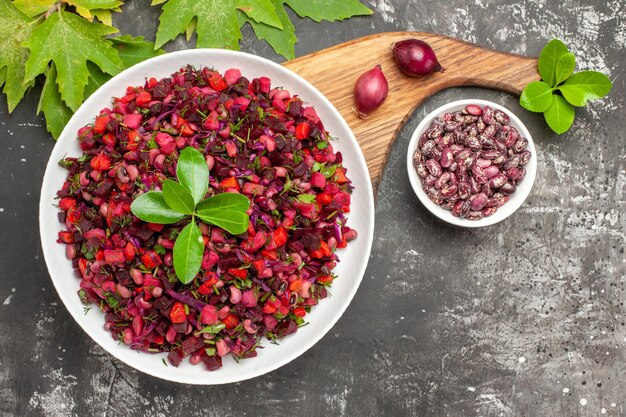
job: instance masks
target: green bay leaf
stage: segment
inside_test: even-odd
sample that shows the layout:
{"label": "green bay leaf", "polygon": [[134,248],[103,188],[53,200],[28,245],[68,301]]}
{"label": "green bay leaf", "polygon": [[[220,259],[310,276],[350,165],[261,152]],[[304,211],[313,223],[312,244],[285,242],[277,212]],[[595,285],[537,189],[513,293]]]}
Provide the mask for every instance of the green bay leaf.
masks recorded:
{"label": "green bay leaf", "polygon": [[234,193],[223,193],[210,197],[209,197],[198,204],[195,211],[199,214],[214,211],[233,211],[246,212],[250,205],[250,200],[242,194]]}
{"label": "green bay leaf", "polygon": [[558,134],[561,134],[569,130],[573,123],[575,115],[575,108],[561,96],[554,95],[552,104],[544,114],[545,119],[551,129]]}
{"label": "green bay leaf", "polygon": [[588,101],[600,98],[608,94],[612,88],[612,84],[609,78],[604,74],[594,71],[583,71],[575,74],[565,81],[566,82],[558,88],[569,103],[580,107],[586,105]]}
{"label": "green bay leaf", "polygon": [[227,231],[231,234],[236,235],[243,233],[247,230],[249,222],[249,217],[245,212],[229,210],[216,210],[212,211],[208,211],[196,212],[197,216],[204,222],[208,224],[217,226]]}
{"label": "green bay leaf", "polygon": [[560,84],[567,79],[573,74],[575,67],[575,56],[571,52],[567,52],[559,57],[556,64],[555,71],[555,81],[556,85]]}
{"label": "green bay leaf", "polygon": [[204,249],[204,243],[201,232],[194,220],[183,229],[176,239],[173,250],[173,262],[175,271],[178,278],[183,284],[187,284],[191,282],[199,272],[201,266]]}
{"label": "green bay leaf", "polygon": [[168,206],[172,209],[180,213],[191,214],[194,212],[195,204],[192,196],[188,189],[177,182],[167,179],[162,183],[163,196]]}
{"label": "green bay leaf", "polygon": [[553,92],[551,87],[543,81],[530,82],[523,91],[520,97],[520,105],[526,109],[533,112],[538,112],[540,113],[546,111],[552,103],[553,97]]}
{"label": "green bay leaf", "polygon": [[553,39],[543,48],[538,61],[538,69],[541,76],[542,80],[552,87],[557,85],[556,79],[557,65],[559,58],[563,55],[569,53],[567,46],[561,41],[557,39]]}
{"label": "green bay leaf", "polygon": [[203,198],[207,192],[209,179],[209,170],[205,158],[201,152],[190,146],[183,149],[180,153],[176,169],[177,176],[182,186],[186,188],[191,194],[193,198],[194,204],[198,204]]}
{"label": "green bay leaf", "polygon": [[161,224],[173,224],[183,219],[185,215],[175,211],[170,208],[163,197],[163,193],[158,191],[149,191],[149,192],[142,194],[135,199],[131,205],[131,210],[134,215],[140,219],[146,222]]}

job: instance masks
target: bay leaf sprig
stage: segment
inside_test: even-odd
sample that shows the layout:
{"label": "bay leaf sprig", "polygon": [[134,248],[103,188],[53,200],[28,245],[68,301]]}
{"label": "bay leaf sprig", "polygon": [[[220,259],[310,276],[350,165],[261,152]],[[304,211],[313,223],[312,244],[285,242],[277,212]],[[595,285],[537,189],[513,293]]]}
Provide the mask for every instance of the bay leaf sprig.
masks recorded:
{"label": "bay leaf sprig", "polygon": [[575,73],[576,59],[563,42],[557,39],[552,39],[543,49],[539,58],[538,69],[542,81],[530,82],[523,91],[520,98],[520,105],[529,111],[543,113],[548,126],[558,134],[564,133],[572,126],[575,116],[575,107],[584,107],[589,101],[603,97],[609,93],[612,87],[612,83],[606,75],[596,71],[583,71]]}
{"label": "bay leaf sprig", "polygon": [[176,239],[173,250],[173,264],[178,279],[184,284],[191,283],[200,270],[205,246],[201,231],[196,222],[196,218],[205,223],[217,226],[234,235],[243,233],[248,229],[249,219],[247,213],[250,203],[249,199],[242,194],[232,193],[223,193],[205,198],[209,183],[209,172],[205,159],[200,151],[192,147],[187,147],[181,151],[176,168],[177,181],[166,179],[162,185],[162,191],[150,191],[138,196],[131,205],[131,212],[143,221],[160,224],[174,224],[188,219],[188,224],[184,227]]}

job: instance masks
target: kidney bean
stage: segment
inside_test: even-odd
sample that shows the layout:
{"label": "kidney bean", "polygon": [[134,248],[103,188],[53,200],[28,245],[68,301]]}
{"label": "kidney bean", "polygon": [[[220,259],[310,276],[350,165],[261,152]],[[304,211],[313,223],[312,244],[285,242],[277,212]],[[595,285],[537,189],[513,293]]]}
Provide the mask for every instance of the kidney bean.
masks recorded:
{"label": "kidney bean", "polygon": [[513,167],[506,171],[506,173],[507,177],[512,180],[514,181],[518,179],[520,177],[521,173],[520,169],[516,167]]}
{"label": "kidney bean", "polygon": [[483,132],[482,133],[483,136],[487,138],[493,138],[496,133],[496,126],[492,124],[492,125],[487,126]]}
{"label": "kidney bean", "polygon": [[525,165],[530,161],[531,155],[530,151],[526,150],[519,154],[520,158],[520,165]]}
{"label": "kidney bean", "polygon": [[480,184],[477,181],[474,177],[470,176],[469,179],[470,189],[472,194],[476,194],[480,192],[481,188]]}
{"label": "kidney bean", "polygon": [[443,128],[439,126],[436,127],[434,127],[430,133],[429,132],[428,136],[430,139],[434,139],[443,134]]}
{"label": "kidney bean", "polygon": [[482,117],[482,121],[487,125],[489,125],[493,123],[493,110],[490,106],[486,106],[483,108]]}
{"label": "kidney bean", "polygon": [[473,104],[468,104],[463,110],[464,113],[475,116],[479,116],[481,115],[483,110],[480,106]]}
{"label": "kidney bean", "polygon": [[455,185],[448,185],[443,187],[440,191],[440,193],[441,197],[445,198],[449,198],[457,193],[457,186]]}
{"label": "kidney bean", "polygon": [[505,138],[504,144],[506,148],[511,148],[517,141],[519,137],[517,130],[513,129],[511,129]]}
{"label": "kidney bean", "polygon": [[516,143],[515,143],[513,147],[514,151],[519,153],[523,152],[526,148],[528,144],[528,140],[527,139],[522,137],[523,138],[518,139]]}
{"label": "kidney bean", "polygon": [[470,185],[468,182],[459,182],[458,185],[458,193],[461,199],[465,199],[464,200],[469,198],[471,194],[471,190]]}
{"label": "kidney bean", "polygon": [[462,205],[466,202],[462,200],[458,200],[454,205],[451,211],[451,214],[456,217],[460,217],[461,213],[461,211]]}
{"label": "kidney bean", "polygon": [[473,177],[479,184],[483,184],[487,182],[489,180],[488,179],[484,172],[482,168],[477,165],[475,165],[472,169],[472,173]]}
{"label": "kidney bean", "polygon": [[495,165],[499,166],[503,164],[506,160],[506,157],[503,155],[501,155],[493,160],[492,159],[492,164]]}
{"label": "kidney bean", "polygon": [[461,123],[456,121],[450,121],[445,123],[444,124],[444,128],[447,132],[451,132],[455,130],[461,126]]}
{"label": "kidney bean", "polygon": [[476,161],[476,165],[480,167],[481,168],[485,168],[490,166],[491,165],[491,161],[487,159],[478,158]]}
{"label": "kidney bean", "polygon": [[490,186],[489,183],[486,183],[481,185],[481,192],[487,195],[487,197],[491,197],[493,194],[493,190]]}
{"label": "kidney bean", "polygon": [[442,168],[449,168],[450,166],[454,161],[453,153],[452,152],[449,147],[446,147],[442,149],[442,152],[440,160],[441,161],[439,161]]}
{"label": "kidney bean", "polygon": [[420,162],[421,162],[423,158],[422,153],[418,150],[416,150],[413,155],[413,163],[414,167],[417,167]]}
{"label": "kidney bean", "polygon": [[524,168],[520,168],[520,174],[518,178],[515,182],[517,184],[518,184],[522,181],[526,174],[526,169]]}
{"label": "kidney bean", "polygon": [[500,192],[506,194],[512,194],[515,192],[516,188],[515,184],[509,181],[502,185],[499,189]]}
{"label": "kidney bean", "polygon": [[501,156],[501,153],[499,151],[495,150],[486,150],[488,151],[484,151],[480,152],[480,157],[483,159],[493,160]]}
{"label": "kidney bean", "polygon": [[489,186],[492,188],[499,188],[503,186],[508,181],[508,177],[506,175],[502,174],[497,174],[497,175],[490,179],[489,182]]}
{"label": "kidney bean", "polygon": [[519,166],[521,161],[521,157],[518,155],[513,155],[507,160],[505,162],[502,166],[503,170],[507,170],[510,168]]}
{"label": "kidney bean", "polygon": [[435,182],[435,187],[439,189],[440,189],[447,185],[450,179],[450,174],[449,172],[445,172],[440,176],[438,178]]}
{"label": "kidney bean", "polygon": [[470,197],[469,202],[470,200],[471,209],[474,210],[481,210],[485,205],[487,203],[488,197],[486,194],[481,192],[482,193],[475,194]]}
{"label": "kidney bean", "polygon": [[470,220],[479,220],[483,218],[484,216],[482,212],[483,211],[470,211],[465,217],[469,219]]}
{"label": "kidney bean", "polygon": [[500,173],[500,171],[499,167],[492,165],[489,166],[483,169],[484,174],[489,180]]}
{"label": "kidney bean", "polygon": [[500,110],[495,110],[493,115],[496,121],[497,121],[502,124],[508,124],[510,120],[509,116],[505,113]]}
{"label": "kidney bean", "polygon": [[436,177],[438,177],[442,174],[442,170],[440,165],[437,161],[433,159],[428,159],[425,164],[427,169],[430,173],[432,175]]}
{"label": "kidney bean", "polygon": [[424,155],[428,155],[436,146],[436,145],[435,141],[431,140],[429,140],[425,142],[421,149],[421,150]]}
{"label": "kidney bean", "polygon": [[467,139],[466,143],[469,148],[473,150],[480,150],[482,147],[481,141],[478,137],[470,136]]}
{"label": "kidney bean", "polygon": [[421,163],[417,165],[416,170],[416,171],[421,178],[426,178],[428,175],[428,170],[427,170],[425,165]]}
{"label": "kidney bean", "polygon": [[456,171],[457,167],[457,165],[458,165],[456,161],[452,162],[448,168],[448,169],[452,172]]}
{"label": "kidney bean", "polygon": [[429,187],[434,185],[436,180],[438,178],[432,175],[428,175],[424,180],[424,183]]}
{"label": "kidney bean", "polygon": [[482,213],[485,218],[486,217],[490,216],[496,212],[497,208],[498,207],[487,207],[482,210]]}
{"label": "kidney bean", "polygon": [[464,147],[460,145],[454,143],[449,146],[450,149],[453,153],[454,158],[456,159],[457,154],[461,151],[464,150]]}

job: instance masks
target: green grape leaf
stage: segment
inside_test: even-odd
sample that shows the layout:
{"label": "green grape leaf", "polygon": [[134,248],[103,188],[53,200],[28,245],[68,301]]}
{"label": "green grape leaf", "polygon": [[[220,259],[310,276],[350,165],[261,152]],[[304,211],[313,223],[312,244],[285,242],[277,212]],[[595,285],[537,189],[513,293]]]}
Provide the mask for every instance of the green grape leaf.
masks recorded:
{"label": "green grape leaf", "polygon": [[98,19],[100,22],[108,26],[112,26],[112,11],[107,9],[98,9],[94,10],[91,10],[90,12],[94,18]]}
{"label": "green grape leaf", "polygon": [[282,26],[282,29],[277,28],[261,23],[255,21],[242,12],[237,13],[241,25],[249,23],[253,29],[258,39],[264,40],[273,48],[275,52],[289,59],[295,58],[294,46],[297,41],[295,34],[295,28],[292,23],[283,6],[283,0],[271,0],[276,9],[276,13]]}
{"label": "green grape leaf", "polygon": [[66,0],[68,4],[74,6],[78,9],[79,7],[85,10],[90,11],[100,9],[117,10],[123,5],[123,1],[119,0]]}
{"label": "green grape leaf", "polygon": [[183,219],[185,215],[171,209],[166,202],[162,192],[156,191],[150,191],[140,195],[135,199],[131,205],[131,210],[134,215],[143,221],[160,224],[173,224]]}
{"label": "green grape leaf", "polygon": [[562,97],[554,94],[551,106],[544,113],[544,117],[550,128],[559,135],[567,131],[572,126],[575,115],[575,108]]}
{"label": "green grape leaf", "polygon": [[[47,12],[57,3],[57,0],[13,0],[13,5],[26,15],[30,17],[34,17]],[[4,16],[4,12],[2,15]]]}
{"label": "green grape leaf", "polygon": [[111,42],[102,37],[115,32],[116,29],[100,24],[90,22],[72,13],[60,11],[54,13],[33,31],[29,39],[23,44],[30,49],[30,56],[26,62],[25,77],[26,82],[30,82],[38,75],[44,72],[51,60],[55,63],[57,71],[57,81],[62,98],[72,110],[76,111],[83,101],[85,87],[88,83],[89,73],[86,61],[94,62],[103,72],[113,75],[122,70],[123,64]]}
{"label": "green grape leaf", "polygon": [[145,41],[143,37],[133,37],[129,35],[125,35],[110,39],[113,43],[114,48],[119,51],[119,57],[122,61],[125,68],[128,68],[147,59],[164,54],[165,50],[154,48],[154,42]]}
{"label": "green grape leaf", "polygon": [[307,0],[284,0],[284,2],[300,16],[309,18],[317,22],[322,20],[335,21],[359,15],[371,15],[373,12],[358,0],[319,0],[315,1]]}
{"label": "green grape leaf", "polygon": [[43,87],[37,109],[37,114],[43,112],[46,122],[47,130],[50,132],[54,139],[58,139],[63,129],[71,117],[73,113],[62,100],[56,82],[56,69],[53,63],[46,73],[46,80]]}
{"label": "green grape leaf", "polygon": [[543,81],[539,81],[535,82],[532,82],[527,85],[520,96],[520,105],[526,109],[533,112],[544,112],[549,108],[552,103],[553,97],[553,92],[551,87]]}
{"label": "green grape leaf", "polygon": [[552,87],[557,86],[557,66],[559,58],[563,55],[569,53],[567,46],[561,41],[557,39],[553,39],[543,48],[538,61],[538,69],[541,76],[542,80]]}
{"label": "green grape leaf", "polygon": [[238,49],[238,44],[242,36],[240,29],[240,24],[237,17],[237,10],[243,10],[251,19],[276,27],[280,27],[280,21],[276,15],[270,0],[168,0],[162,7],[159,26],[157,31],[155,48],[158,48],[169,41],[186,32],[193,19],[197,16],[197,47],[212,47]]}
{"label": "green grape leaf", "polygon": [[193,280],[199,271],[201,266],[204,249],[204,241],[200,230],[195,221],[191,221],[181,232],[176,239],[173,250],[173,262],[175,271],[178,278],[183,284],[188,284]]}
{"label": "green grape leaf", "polygon": [[[152,57],[166,53],[162,49],[154,50],[154,42],[143,41],[143,37],[133,37],[129,35],[122,36],[110,39],[113,43],[113,47],[119,51],[119,56],[122,61],[125,68],[128,68],[136,64]],[[87,98],[111,78],[111,76],[101,71],[95,64],[88,62],[87,66],[90,74],[89,81],[84,92],[84,97]]]}
{"label": "green grape leaf", "polygon": [[558,88],[568,102],[576,106],[585,106],[588,100],[592,100],[600,98],[608,94],[612,88],[612,84],[609,78],[604,74],[594,71],[581,71],[568,78],[563,85],[559,86]]}
{"label": "green grape leaf", "polygon": [[35,22],[12,5],[10,1],[6,0],[0,0],[0,70],[2,70],[2,76],[0,80],[0,86],[4,85],[3,91],[6,95],[9,112],[12,112],[23,97],[25,93],[33,84],[32,79],[24,84],[25,64],[29,56],[29,50],[21,45],[23,42],[30,37],[35,27]]}

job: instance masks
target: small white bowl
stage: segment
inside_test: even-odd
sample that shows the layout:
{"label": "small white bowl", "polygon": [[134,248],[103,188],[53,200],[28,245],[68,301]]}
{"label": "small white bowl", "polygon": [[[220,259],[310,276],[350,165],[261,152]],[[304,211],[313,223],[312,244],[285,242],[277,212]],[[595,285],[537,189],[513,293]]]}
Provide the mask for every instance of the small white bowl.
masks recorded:
{"label": "small white bowl", "polygon": [[[490,101],[477,99],[466,99],[452,102],[438,108],[426,116],[414,131],[408,147],[407,156],[407,167],[409,179],[416,195],[428,210],[440,219],[455,225],[465,227],[479,227],[488,226],[500,222],[515,212],[523,203],[528,196],[531,190],[536,177],[537,161],[536,151],[533,140],[529,132],[522,122],[508,109],[496,103]],[[413,165],[413,155],[416,149],[418,141],[423,132],[429,128],[434,118],[450,112],[461,110],[470,104],[475,104],[482,107],[487,106],[505,112],[510,118],[510,125],[518,130],[521,136],[528,140],[527,148],[531,153],[531,158],[525,166],[526,170],[526,175],[510,198],[508,202],[498,209],[493,215],[477,220],[471,220],[453,216],[451,211],[444,209],[430,200],[427,194],[423,191],[421,181]]]}

